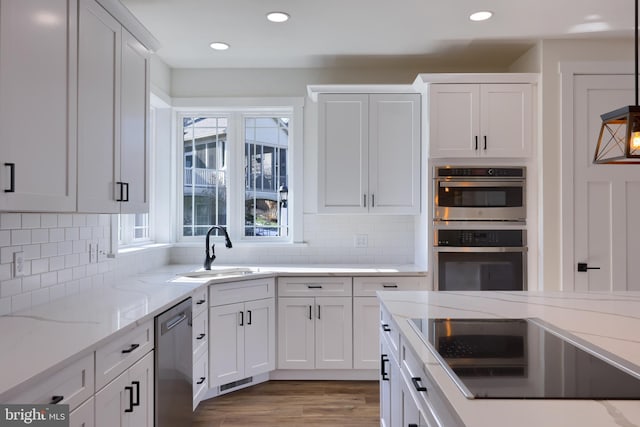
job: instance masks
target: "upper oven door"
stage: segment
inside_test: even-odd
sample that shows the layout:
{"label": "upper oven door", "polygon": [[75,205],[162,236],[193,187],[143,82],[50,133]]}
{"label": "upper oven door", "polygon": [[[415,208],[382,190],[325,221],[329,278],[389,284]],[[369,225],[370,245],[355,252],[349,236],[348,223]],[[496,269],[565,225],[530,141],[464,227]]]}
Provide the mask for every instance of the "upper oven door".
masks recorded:
{"label": "upper oven door", "polygon": [[455,220],[510,221],[524,221],[526,217],[525,200],[525,182],[522,178],[517,180],[495,179],[474,180],[448,179],[436,179],[434,191],[434,220],[447,221]]}

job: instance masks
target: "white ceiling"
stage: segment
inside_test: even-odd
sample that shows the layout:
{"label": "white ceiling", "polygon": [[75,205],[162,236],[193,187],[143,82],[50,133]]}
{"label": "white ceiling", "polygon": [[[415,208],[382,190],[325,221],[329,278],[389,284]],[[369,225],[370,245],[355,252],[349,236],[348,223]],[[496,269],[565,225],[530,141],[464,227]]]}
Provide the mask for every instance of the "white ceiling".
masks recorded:
{"label": "white ceiling", "polygon": [[[630,0],[226,0],[121,0],[161,43],[157,55],[172,68],[227,68],[320,67],[342,65],[388,63],[395,60],[412,61],[439,61],[443,63],[471,63],[475,61],[514,60],[538,39],[632,36],[634,21],[634,4]],[[292,18],[284,24],[269,23],[264,16],[271,11],[286,11]],[[492,10],[495,16],[486,22],[473,22],[468,19],[469,14],[478,10]],[[223,41],[232,45],[228,51],[213,51],[208,45],[214,41]]]}

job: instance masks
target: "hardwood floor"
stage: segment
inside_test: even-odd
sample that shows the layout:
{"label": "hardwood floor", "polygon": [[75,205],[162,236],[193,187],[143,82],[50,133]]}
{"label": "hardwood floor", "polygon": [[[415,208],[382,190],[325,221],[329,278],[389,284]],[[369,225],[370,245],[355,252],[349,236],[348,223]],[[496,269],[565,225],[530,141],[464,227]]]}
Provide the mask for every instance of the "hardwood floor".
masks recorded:
{"label": "hardwood floor", "polygon": [[380,425],[379,412],[379,386],[377,381],[271,381],[202,402],[195,413],[193,427],[232,427],[249,426],[270,427],[295,426],[314,427],[318,426],[351,427],[371,427]]}

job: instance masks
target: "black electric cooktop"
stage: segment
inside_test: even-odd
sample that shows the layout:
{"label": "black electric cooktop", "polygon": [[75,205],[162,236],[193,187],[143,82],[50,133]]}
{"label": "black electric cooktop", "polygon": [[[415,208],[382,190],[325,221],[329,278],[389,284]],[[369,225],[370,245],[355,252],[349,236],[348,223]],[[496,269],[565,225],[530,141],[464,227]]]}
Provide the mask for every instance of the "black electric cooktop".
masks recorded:
{"label": "black electric cooktop", "polygon": [[409,323],[438,359],[466,397],[476,399],[584,399],[607,400],[616,399],[635,400],[640,399],[640,368],[538,319],[410,319]]}

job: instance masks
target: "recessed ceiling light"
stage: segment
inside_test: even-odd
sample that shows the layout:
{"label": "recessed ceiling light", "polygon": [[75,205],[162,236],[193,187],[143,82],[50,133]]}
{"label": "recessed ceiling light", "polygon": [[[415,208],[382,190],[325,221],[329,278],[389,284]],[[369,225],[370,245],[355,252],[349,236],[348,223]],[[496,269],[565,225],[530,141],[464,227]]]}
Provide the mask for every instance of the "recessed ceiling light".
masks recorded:
{"label": "recessed ceiling light", "polygon": [[228,43],[222,42],[212,42],[210,45],[211,48],[215,50],[225,50],[229,49],[230,45]]}
{"label": "recessed ceiling light", "polygon": [[489,11],[479,11],[474,13],[469,16],[469,19],[473,21],[482,21],[487,20],[492,17],[493,13]]}
{"label": "recessed ceiling light", "polygon": [[272,22],[279,23],[285,22],[289,20],[290,16],[290,15],[284,12],[271,12],[267,14],[267,19]]}

